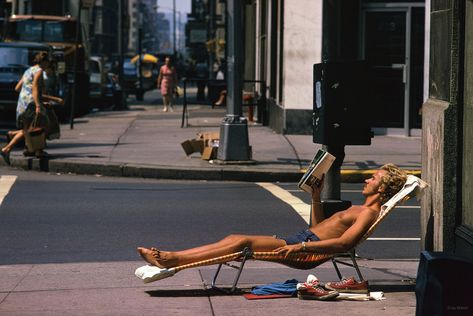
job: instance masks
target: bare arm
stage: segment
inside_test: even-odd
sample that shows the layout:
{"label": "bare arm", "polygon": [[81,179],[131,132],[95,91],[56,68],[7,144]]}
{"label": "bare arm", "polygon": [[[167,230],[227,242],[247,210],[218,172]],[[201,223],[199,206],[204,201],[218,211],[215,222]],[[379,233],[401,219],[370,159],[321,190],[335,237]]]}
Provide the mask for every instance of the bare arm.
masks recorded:
{"label": "bare arm", "polygon": [[325,219],[325,215],[323,211],[323,207],[322,207],[320,195],[323,189],[323,183],[324,177],[322,177],[320,185],[313,185],[312,187],[313,193],[312,191],[311,212],[311,226],[313,226],[321,222]]}
{"label": "bare arm", "polygon": [[162,75],[163,67],[161,67],[159,73],[157,80],[157,85],[158,89],[160,88],[163,76]]}
{"label": "bare arm", "polygon": [[19,93],[21,90],[23,83],[23,79],[22,77],[15,87],[15,91]]}
{"label": "bare arm", "polygon": [[[332,254],[337,253],[344,252],[354,247],[363,236],[376,219],[377,214],[370,210],[368,208],[359,214],[359,215],[352,226],[343,233],[340,237],[319,241],[305,242],[305,251],[309,252],[324,253]],[[274,251],[279,253],[286,254],[304,251],[304,245],[302,244],[288,245],[275,249]]]}
{"label": "bare arm", "polygon": [[43,71],[41,70],[34,75],[32,87],[33,100],[34,100],[36,107],[36,114],[40,113],[41,107],[39,91],[39,88],[40,80],[42,80]]}
{"label": "bare arm", "polygon": [[58,97],[47,95],[43,94],[42,97],[43,100],[50,101],[58,103],[62,105],[64,105],[64,103],[63,99],[62,99]]}

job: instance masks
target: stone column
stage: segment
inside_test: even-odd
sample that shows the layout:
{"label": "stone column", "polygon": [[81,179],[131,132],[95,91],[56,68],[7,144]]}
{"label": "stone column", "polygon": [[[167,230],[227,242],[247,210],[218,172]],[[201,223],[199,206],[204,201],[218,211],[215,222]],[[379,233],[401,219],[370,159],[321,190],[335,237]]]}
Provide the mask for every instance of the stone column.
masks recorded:
{"label": "stone column", "polygon": [[459,116],[462,106],[463,62],[462,58],[463,24],[464,0],[445,1],[441,0],[431,0],[430,63],[429,98],[424,104],[422,110],[422,176],[430,185],[430,189],[422,201],[421,216],[421,225],[422,249],[440,251],[454,251],[455,245],[455,230],[459,207],[458,202],[460,186],[458,175],[460,171],[461,161],[460,135],[459,131],[462,127]]}

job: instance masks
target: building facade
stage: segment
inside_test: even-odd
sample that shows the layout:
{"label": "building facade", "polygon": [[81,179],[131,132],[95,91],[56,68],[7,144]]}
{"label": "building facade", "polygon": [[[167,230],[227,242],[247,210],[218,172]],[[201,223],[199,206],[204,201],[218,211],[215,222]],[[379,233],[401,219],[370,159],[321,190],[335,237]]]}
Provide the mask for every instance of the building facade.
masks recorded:
{"label": "building facade", "polygon": [[160,40],[157,32],[159,24],[156,1],[154,0],[128,0],[129,23],[128,42],[127,50],[130,55],[136,54],[139,51],[141,43],[141,48],[142,52],[155,53],[159,51]]}
{"label": "building facade", "polygon": [[[277,1],[273,0],[253,0],[246,8],[246,56],[245,78],[251,77],[253,71],[255,79],[264,80],[268,87],[270,126],[280,133],[299,134],[312,134],[313,80],[313,64],[324,62],[350,61],[363,60],[369,64],[374,78],[371,84],[377,92],[372,98],[376,109],[371,113],[376,133],[384,133],[420,136],[421,120],[420,110],[424,99],[424,11],[425,2],[413,1],[399,1],[359,0],[355,1],[323,0],[310,1],[298,0]],[[254,69],[249,68],[254,60]]]}

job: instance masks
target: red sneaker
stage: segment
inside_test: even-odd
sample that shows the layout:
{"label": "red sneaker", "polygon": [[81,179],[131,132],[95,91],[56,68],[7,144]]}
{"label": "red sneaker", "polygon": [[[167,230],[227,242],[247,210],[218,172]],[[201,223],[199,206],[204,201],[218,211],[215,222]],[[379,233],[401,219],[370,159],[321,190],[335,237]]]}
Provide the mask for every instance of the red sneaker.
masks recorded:
{"label": "red sneaker", "polygon": [[357,282],[353,277],[350,278],[341,280],[342,281],[334,282],[328,282],[325,284],[325,288],[330,290],[334,290],[339,292],[342,293],[361,293],[365,294],[368,293],[368,281]]}
{"label": "red sneaker", "polygon": [[309,287],[298,290],[298,298],[304,300],[330,300],[335,298],[340,294],[336,291],[328,291],[323,288],[319,286],[315,286],[313,287]]}

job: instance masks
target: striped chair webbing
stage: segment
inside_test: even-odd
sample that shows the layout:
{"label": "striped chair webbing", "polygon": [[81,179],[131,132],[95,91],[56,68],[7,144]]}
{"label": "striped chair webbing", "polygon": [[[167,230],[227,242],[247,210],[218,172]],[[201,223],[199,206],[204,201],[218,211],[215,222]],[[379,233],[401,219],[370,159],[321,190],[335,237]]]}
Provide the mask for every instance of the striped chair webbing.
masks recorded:
{"label": "striped chair webbing", "polygon": [[239,251],[241,252],[237,252],[230,254],[221,256],[196,262],[183,265],[172,268],[177,272],[180,271],[184,269],[197,267],[202,266],[218,264],[225,263],[230,261],[234,261],[239,259],[242,258],[244,251]]}
{"label": "striped chair webbing", "polygon": [[[249,254],[248,259],[265,261],[276,262],[293,268],[302,269],[311,269],[329,260],[333,256],[328,254],[304,253],[291,254],[287,256],[273,252],[253,252]],[[172,268],[177,272],[186,269],[209,265],[225,263],[232,261],[236,261],[243,258],[244,254],[244,251],[240,251],[235,253],[187,264]]]}
{"label": "striped chair webbing", "polygon": [[287,256],[273,252],[254,252],[251,259],[258,260],[274,262],[282,264],[288,266],[292,268],[301,269],[311,269],[331,259],[333,255],[329,254],[322,254],[305,252],[289,254]]}

